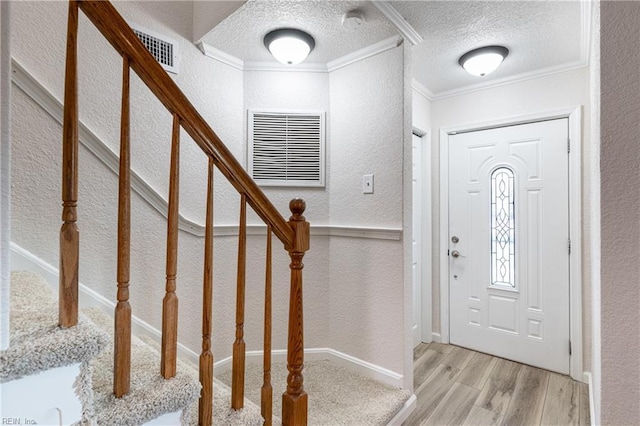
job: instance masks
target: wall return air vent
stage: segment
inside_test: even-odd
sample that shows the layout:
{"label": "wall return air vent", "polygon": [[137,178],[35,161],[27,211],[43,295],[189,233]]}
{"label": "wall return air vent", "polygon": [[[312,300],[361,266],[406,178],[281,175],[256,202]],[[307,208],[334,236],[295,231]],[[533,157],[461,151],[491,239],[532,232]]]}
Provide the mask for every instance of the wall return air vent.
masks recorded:
{"label": "wall return air vent", "polygon": [[136,35],[165,70],[177,74],[178,72],[178,42],[167,37],[135,25],[131,25],[132,29]]}
{"label": "wall return air vent", "polygon": [[265,112],[249,111],[248,124],[249,124],[248,155],[249,172],[254,180],[262,186],[325,187],[325,112]]}

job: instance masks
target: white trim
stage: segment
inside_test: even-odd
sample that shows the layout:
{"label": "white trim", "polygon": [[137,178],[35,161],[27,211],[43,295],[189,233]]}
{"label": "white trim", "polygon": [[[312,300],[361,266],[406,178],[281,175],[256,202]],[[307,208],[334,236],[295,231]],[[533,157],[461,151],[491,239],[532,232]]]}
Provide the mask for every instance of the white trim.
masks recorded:
{"label": "white trim", "polygon": [[433,332],[432,335],[432,340],[433,342],[442,343],[442,341],[441,334],[439,333]]}
{"label": "white trim", "polygon": [[[403,388],[403,375],[352,356],[330,348],[305,348],[304,352],[306,361],[317,360],[328,360],[335,364],[348,369],[370,379],[396,387]],[[227,357],[214,363],[214,375],[218,376],[230,370],[232,366],[232,357]],[[245,357],[246,362],[250,364],[257,364],[262,363],[263,357],[263,350],[255,350],[253,351],[247,351]],[[272,350],[272,362],[281,362],[286,361],[287,355],[286,349]]]}
{"label": "white trim", "polygon": [[[352,356],[330,348],[307,348],[304,353],[307,360],[327,359],[338,365],[342,366],[369,378],[389,385],[401,388],[403,387],[403,375]],[[51,286],[55,290],[57,290],[59,273],[58,269],[12,242],[11,247],[12,265],[18,270],[25,270],[39,273]],[[108,315],[113,316],[115,303],[84,285],[79,283],[80,304],[84,307],[95,307],[99,308]],[[161,342],[161,331],[134,315],[132,319],[132,330],[135,335],[143,335],[159,343]],[[178,352],[180,356],[197,365],[199,361],[199,354],[180,343],[178,343]],[[231,368],[231,356],[217,361],[214,365],[214,371],[217,376]],[[247,351],[246,356],[247,362],[262,362],[262,351]],[[272,350],[272,358],[274,362],[286,360],[286,349]]]}
{"label": "white trim", "polygon": [[423,37],[420,35],[388,1],[378,1],[372,1],[372,4],[393,24],[403,37],[409,41],[413,45],[417,45],[424,41]]}
{"label": "white trim", "polygon": [[583,373],[582,292],[582,278],[581,274],[582,260],[581,230],[582,222],[582,182],[581,178],[582,166],[581,160],[582,132],[582,107],[578,106],[541,113],[525,115],[440,129],[440,251],[437,255],[440,263],[440,311],[441,325],[440,329],[442,343],[449,343],[450,334],[449,313],[449,262],[446,253],[449,246],[448,238],[449,220],[448,177],[449,173],[448,158],[449,135],[459,132],[466,132],[560,118],[569,118],[569,137],[571,141],[571,151],[569,157],[569,179],[570,231],[573,249],[570,258],[570,336],[573,352],[570,358],[570,376],[576,380],[582,380]]}
{"label": "white trim", "polygon": [[568,63],[532,71],[497,79],[487,81],[454,89],[441,92],[434,94],[431,100],[435,101],[451,97],[475,92],[483,90],[512,84],[529,80],[566,72],[587,67],[588,63],[582,60],[579,60]]}
{"label": "white trim", "polygon": [[200,42],[196,45],[204,55],[242,71],[281,72],[299,72],[322,73],[328,73],[381,53],[394,48],[400,46],[402,42],[402,38],[396,35],[325,63],[312,63],[306,62],[293,66],[283,64],[276,62],[244,61],[236,57],[214,47],[204,42]]}
{"label": "white trim", "polygon": [[[62,104],[24,68],[17,61],[12,60],[12,81],[18,87],[55,120],[62,125]],[[311,225],[311,235],[320,236],[332,236],[392,240],[401,240],[402,229],[369,227],[323,225],[317,226]],[[117,176],[119,168],[119,160],[117,155],[96,135],[85,125],[80,121],[79,126],[79,141],[99,160]],[[140,176],[132,170],[131,175],[131,188],[138,194],[153,208],[166,218],[168,209],[167,201],[157,192]],[[203,237],[205,232],[204,226],[179,215],[179,229],[196,236]],[[238,235],[238,225],[215,225],[213,234],[217,237]],[[247,230],[247,235],[266,235],[266,224],[248,225]]]}
{"label": "white trim", "polygon": [[[13,270],[24,270],[39,273],[57,293],[59,282],[59,270],[50,264],[16,244],[11,242],[11,262]],[[79,283],[79,302],[82,307],[93,307],[101,309],[104,313],[112,317],[115,309],[115,302],[108,299],[81,283]],[[143,335],[161,344],[161,332],[157,329],[134,315],[132,318],[132,332],[136,335]],[[178,352],[181,357],[185,357],[197,365],[199,361],[199,355],[182,344],[178,343]]]}
{"label": "white trim", "polygon": [[[14,59],[12,63],[12,82],[34,101],[57,122],[62,126],[63,120],[63,107],[61,102],[54,97],[52,93],[45,88],[23,67]],[[83,123],[79,121],[79,142],[115,174],[118,175],[119,167],[119,157],[104,142]],[[131,189],[141,196],[144,200],[164,217],[167,218],[168,204],[144,179],[133,170],[131,170]],[[204,227],[184,217],[179,214],[179,229],[197,236],[204,236]]]}
{"label": "white trim", "polygon": [[594,426],[596,425],[595,416],[595,404],[593,384],[593,380],[592,373],[585,370],[583,378],[583,382],[588,385],[589,393],[589,401],[590,417],[591,421],[590,424]]}
{"label": "white trim", "polygon": [[400,46],[402,42],[402,38],[399,36],[393,36],[391,37],[369,46],[355,51],[349,54],[328,62],[327,67],[328,72],[334,71],[383,52]]}
{"label": "white trim", "polygon": [[435,96],[433,92],[432,92],[425,86],[424,85],[414,78],[412,81],[412,89],[413,89],[420,94],[430,101],[433,101],[434,96]]}
{"label": "white trim", "polygon": [[244,71],[278,72],[300,72],[323,73],[327,73],[327,68],[326,64],[320,63],[312,63],[306,62],[295,65],[286,65],[279,62],[268,62],[246,61],[244,67]]}
{"label": "white trim", "polygon": [[417,398],[414,393],[405,403],[398,413],[387,423],[387,426],[398,426],[402,425],[404,421],[408,418],[415,409],[417,405]]}
{"label": "white trim", "polygon": [[581,28],[580,51],[580,59],[575,61],[506,77],[487,81],[450,90],[434,93],[425,87],[427,92],[423,94],[431,93],[431,96],[426,96],[429,100],[433,101],[492,88],[534,79],[587,67],[590,63],[591,27],[592,4],[594,0],[581,0]]}
{"label": "white trim", "polygon": [[196,44],[197,48],[206,56],[216,60],[239,70],[244,70],[244,61],[232,55],[218,49],[202,41]]}

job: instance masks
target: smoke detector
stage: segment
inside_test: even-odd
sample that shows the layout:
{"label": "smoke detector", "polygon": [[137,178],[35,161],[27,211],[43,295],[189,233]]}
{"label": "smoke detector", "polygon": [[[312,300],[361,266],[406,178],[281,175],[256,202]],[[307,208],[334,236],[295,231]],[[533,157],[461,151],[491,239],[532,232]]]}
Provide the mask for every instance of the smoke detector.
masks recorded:
{"label": "smoke detector", "polygon": [[359,28],[365,23],[365,19],[364,15],[361,11],[357,10],[346,12],[342,19],[342,24],[346,29],[350,30],[354,30]]}

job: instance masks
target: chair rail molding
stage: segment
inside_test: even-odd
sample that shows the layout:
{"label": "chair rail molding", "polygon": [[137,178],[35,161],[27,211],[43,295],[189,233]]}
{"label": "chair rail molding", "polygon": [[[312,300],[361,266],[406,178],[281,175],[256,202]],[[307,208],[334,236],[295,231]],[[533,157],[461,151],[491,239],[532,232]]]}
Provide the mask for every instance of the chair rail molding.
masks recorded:
{"label": "chair rail molding", "polygon": [[[62,125],[63,111],[62,103],[14,58],[12,62],[12,82],[59,124]],[[335,225],[316,225],[311,227],[311,236],[318,236],[356,238],[400,241],[402,237],[402,228]],[[82,122],[79,122],[79,142],[117,176],[119,168],[119,156]],[[168,204],[164,198],[138,174],[132,168],[131,173],[131,189],[142,197],[147,203],[164,217],[167,218]],[[205,233],[204,225],[179,215],[178,224],[180,230],[199,237],[204,237]],[[219,224],[214,226],[216,237],[238,237],[238,225],[231,225]],[[266,225],[247,224],[247,236],[259,236],[266,235]]]}

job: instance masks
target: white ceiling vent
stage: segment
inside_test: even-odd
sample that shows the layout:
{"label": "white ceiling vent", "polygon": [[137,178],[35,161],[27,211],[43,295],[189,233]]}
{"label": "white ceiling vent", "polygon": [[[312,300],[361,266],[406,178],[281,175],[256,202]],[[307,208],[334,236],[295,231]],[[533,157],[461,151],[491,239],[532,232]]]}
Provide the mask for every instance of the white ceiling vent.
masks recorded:
{"label": "white ceiling vent", "polygon": [[265,112],[249,111],[249,147],[248,152],[249,173],[258,184],[264,186],[292,186],[325,187],[325,112]]}
{"label": "white ceiling vent", "polygon": [[174,40],[167,37],[148,30],[136,25],[130,25],[137,36],[166,71],[178,74],[178,66],[177,62],[178,56],[178,43]]}

